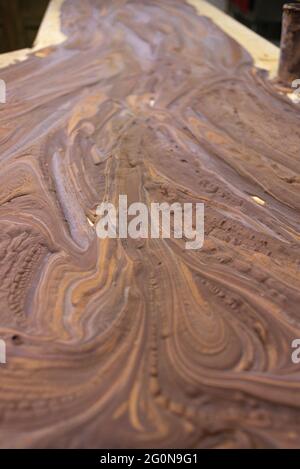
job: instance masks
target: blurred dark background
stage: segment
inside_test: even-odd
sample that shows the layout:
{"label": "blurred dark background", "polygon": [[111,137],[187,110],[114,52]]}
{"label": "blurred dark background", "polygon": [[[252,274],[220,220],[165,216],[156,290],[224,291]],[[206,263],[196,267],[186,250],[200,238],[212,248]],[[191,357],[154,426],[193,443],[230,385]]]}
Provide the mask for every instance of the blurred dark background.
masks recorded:
{"label": "blurred dark background", "polygon": [[[2,53],[32,46],[42,19],[47,7],[49,0],[0,0],[0,53]],[[228,13],[258,33],[276,44],[279,44],[281,31],[281,23],[282,7],[284,3],[292,3],[285,0],[206,0]]]}
{"label": "blurred dark background", "polygon": [[230,14],[256,32],[260,35],[265,37],[275,43],[279,44],[281,33],[281,26],[282,8],[285,3],[292,3],[285,0],[229,0],[229,10]]}
{"label": "blurred dark background", "polygon": [[211,3],[225,11],[242,23],[264,37],[278,45],[280,44],[281,28],[282,8],[284,4],[293,2],[286,0],[207,0]]}
{"label": "blurred dark background", "polygon": [[32,46],[40,24],[49,2],[49,0],[0,0],[0,53],[2,53]]}

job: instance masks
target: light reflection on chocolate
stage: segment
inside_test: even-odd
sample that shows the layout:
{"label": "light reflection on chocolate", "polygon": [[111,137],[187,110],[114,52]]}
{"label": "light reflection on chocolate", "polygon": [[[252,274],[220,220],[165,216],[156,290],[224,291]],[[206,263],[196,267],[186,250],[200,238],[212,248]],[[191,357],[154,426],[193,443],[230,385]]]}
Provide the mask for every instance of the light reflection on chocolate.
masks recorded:
{"label": "light reflection on chocolate", "polygon": [[[291,363],[291,341],[300,336],[299,215],[300,203],[299,108],[279,93],[253,65],[250,55],[205,17],[197,17],[195,10],[180,0],[85,0],[66,0],[62,12],[62,27],[68,41],[1,71],[1,76],[8,85],[8,103],[0,109],[1,166],[0,171],[0,279],[0,336],[7,341],[7,365],[0,367],[0,426],[1,447],[297,447],[300,443],[300,367]],[[98,240],[94,228],[96,206],[103,200],[117,200],[119,194],[128,194],[128,202],[205,202],[205,242],[202,251],[186,251],[183,240]]]}

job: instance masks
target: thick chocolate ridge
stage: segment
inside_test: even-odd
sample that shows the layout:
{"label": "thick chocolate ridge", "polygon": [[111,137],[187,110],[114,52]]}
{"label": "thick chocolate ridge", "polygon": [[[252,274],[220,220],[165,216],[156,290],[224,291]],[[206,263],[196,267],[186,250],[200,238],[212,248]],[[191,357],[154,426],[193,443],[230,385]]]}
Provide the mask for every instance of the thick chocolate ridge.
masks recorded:
{"label": "thick chocolate ridge", "polygon": [[[242,48],[205,17],[198,17],[193,8],[178,0],[68,0],[63,4],[62,27],[69,40],[1,71],[8,88],[8,103],[0,108],[0,203],[1,253],[0,276],[0,337],[7,341],[7,366],[0,365],[0,430],[2,447],[294,447],[300,446],[300,367],[291,362],[291,340],[300,337],[299,213],[300,205],[299,108],[276,91]],[[88,220],[95,221],[95,208],[105,198],[116,201],[119,194],[127,194],[129,201],[205,202],[205,243],[202,251],[186,251],[183,240],[99,240]]]}

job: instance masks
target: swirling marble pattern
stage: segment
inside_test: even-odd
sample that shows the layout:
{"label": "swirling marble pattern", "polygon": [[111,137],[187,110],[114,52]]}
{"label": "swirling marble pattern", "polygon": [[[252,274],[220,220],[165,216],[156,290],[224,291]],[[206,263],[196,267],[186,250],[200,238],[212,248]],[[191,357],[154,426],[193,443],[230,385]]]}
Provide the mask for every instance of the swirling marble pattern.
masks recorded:
{"label": "swirling marble pattern", "polygon": [[[299,108],[276,90],[262,72],[254,68],[251,57],[207,18],[197,16],[194,9],[180,0],[65,0],[62,12],[62,29],[68,38],[64,43],[32,54],[26,61],[0,71],[8,86],[8,103],[0,108],[0,227],[0,336],[7,341],[7,365],[0,367],[0,443],[1,447],[119,447],[192,447],[201,448],[296,447],[300,445],[300,367],[291,362],[291,341],[300,336],[300,218],[300,147]],[[128,194],[128,202],[205,202],[205,244],[201,251],[186,251],[183,240],[98,239],[95,232],[96,208],[103,199],[117,200],[119,194]]]}

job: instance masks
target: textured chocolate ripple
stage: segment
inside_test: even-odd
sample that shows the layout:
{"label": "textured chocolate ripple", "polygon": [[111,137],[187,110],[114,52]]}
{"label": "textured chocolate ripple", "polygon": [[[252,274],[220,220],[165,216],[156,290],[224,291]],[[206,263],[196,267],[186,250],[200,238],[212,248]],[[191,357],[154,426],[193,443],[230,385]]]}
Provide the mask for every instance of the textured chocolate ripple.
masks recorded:
{"label": "textured chocolate ripple", "polygon": [[[299,212],[300,207],[299,108],[275,90],[264,74],[255,68],[249,54],[205,17],[198,17],[194,9],[180,0],[65,0],[62,12],[62,28],[68,39],[60,46],[50,48],[0,72],[8,87],[8,103],[0,108],[0,242],[0,336],[7,341],[7,365],[0,367],[0,445],[4,447],[294,447],[300,446],[300,367],[291,362],[291,341],[300,337],[300,267]],[[205,202],[205,244],[201,251],[186,251],[183,240],[98,239],[95,232],[96,208],[103,200],[117,201],[119,194],[128,194],[128,202]]]}

